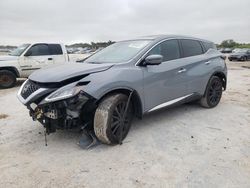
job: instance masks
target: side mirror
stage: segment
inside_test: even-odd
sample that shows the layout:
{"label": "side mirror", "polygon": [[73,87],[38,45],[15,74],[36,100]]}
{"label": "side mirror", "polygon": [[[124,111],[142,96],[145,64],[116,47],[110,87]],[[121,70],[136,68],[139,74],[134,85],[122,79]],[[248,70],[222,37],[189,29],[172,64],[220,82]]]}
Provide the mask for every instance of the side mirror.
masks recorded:
{"label": "side mirror", "polygon": [[26,56],[31,56],[32,54],[32,53],[29,49],[24,55],[24,56],[28,57]]}
{"label": "side mirror", "polygon": [[144,66],[145,65],[157,65],[161,64],[163,60],[163,56],[161,55],[149,55],[149,56],[145,58]]}

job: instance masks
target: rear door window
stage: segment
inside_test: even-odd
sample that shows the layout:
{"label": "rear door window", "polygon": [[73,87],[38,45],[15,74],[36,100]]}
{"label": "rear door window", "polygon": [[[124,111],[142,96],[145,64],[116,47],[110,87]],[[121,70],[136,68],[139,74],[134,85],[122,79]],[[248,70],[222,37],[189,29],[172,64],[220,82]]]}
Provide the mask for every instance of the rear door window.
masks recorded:
{"label": "rear door window", "polygon": [[48,47],[49,45],[49,50],[51,55],[62,55],[63,54],[62,49],[60,44],[49,44]]}
{"label": "rear door window", "polygon": [[187,57],[199,55],[203,54],[203,50],[201,45],[199,41],[187,39],[182,39],[180,40],[181,42],[183,53],[183,57]]}
{"label": "rear door window", "polygon": [[180,52],[179,47],[178,40],[168,40],[161,43],[156,46],[150,51],[148,55],[162,55],[163,57],[163,61],[168,61],[180,58]]}

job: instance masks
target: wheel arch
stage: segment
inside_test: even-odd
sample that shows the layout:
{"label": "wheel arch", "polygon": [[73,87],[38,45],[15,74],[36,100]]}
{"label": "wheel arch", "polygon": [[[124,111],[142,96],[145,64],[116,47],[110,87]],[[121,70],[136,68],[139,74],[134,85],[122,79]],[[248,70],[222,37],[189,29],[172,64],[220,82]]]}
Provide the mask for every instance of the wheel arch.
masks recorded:
{"label": "wheel arch", "polygon": [[19,70],[18,72],[17,68],[9,66],[10,67],[0,67],[0,70],[6,70],[10,71],[15,74],[15,75],[18,79],[20,77]]}
{"label": "wheel arch", "polygon": [[227,78],[225,74],[226,73],[224,73],[220,71],[215,71],[217,72],[214,72],[210,78],[210,80],[212,76],[216,76],[220,78],[222,82],[223,86],[223,90],[225,91],[227,86]]}
{"label": "wheel arch", "polygon": [[117,88],[110,90],[104,94],[103,94],[101,98],[97,100],[97,105],[101,101],[108,96],[118,93],[121,93],[126,95],[129,96],[129,95],[133,90],[132,98],[131,98],[134,110],[135,110],[135,116],[141,119],[142,117],[143,112],[142,107],[143,109],[142,105],[142,102],[140,97],[137,91],[130,88]]}

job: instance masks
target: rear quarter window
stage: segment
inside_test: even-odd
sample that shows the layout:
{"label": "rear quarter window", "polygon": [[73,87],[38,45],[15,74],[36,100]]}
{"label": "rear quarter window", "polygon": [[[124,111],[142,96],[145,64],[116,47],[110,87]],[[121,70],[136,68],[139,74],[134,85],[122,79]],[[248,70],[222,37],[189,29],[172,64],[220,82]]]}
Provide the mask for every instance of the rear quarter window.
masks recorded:
{"label": "rear quarter window", "polygon": [[208,51],[210,49],[217,49],[215,44],[211,42],[203,42],[203,45],[205,49],[205,51]]}
{"label": "rear quarter window", "polygon": [[60,44],[49,44],[49,48],[51,56],[52,55],[59,55],[63,54],[62,49]]}
{"label": "rear quarter window", "polygon": [[183,57],[188,57],[192,56],[199,55],[203,54],[203,50],[201,45],[199,41],[196,40],[184,39],[179,40],[181,41],[182,48],[183,52]]}

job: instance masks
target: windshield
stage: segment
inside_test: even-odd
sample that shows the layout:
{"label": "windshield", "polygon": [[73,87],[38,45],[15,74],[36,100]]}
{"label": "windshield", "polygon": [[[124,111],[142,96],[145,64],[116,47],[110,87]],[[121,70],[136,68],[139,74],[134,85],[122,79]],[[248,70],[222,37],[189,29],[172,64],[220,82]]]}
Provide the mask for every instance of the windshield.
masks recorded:
{"label": "windshield", "polygon": [[29,44],[24,44],[20,46],[13,50],[10,54],[12,56],[19,56],[31,45]]}
{"label": "windshield", "polygon": [[118,63],[125,62],[131,59],[141,50],[148,45],[151,41],[149,40],[136,40],[132,41],[126,41],[118,42],[107,47],[85,60],[85,62],[94,63]]}

